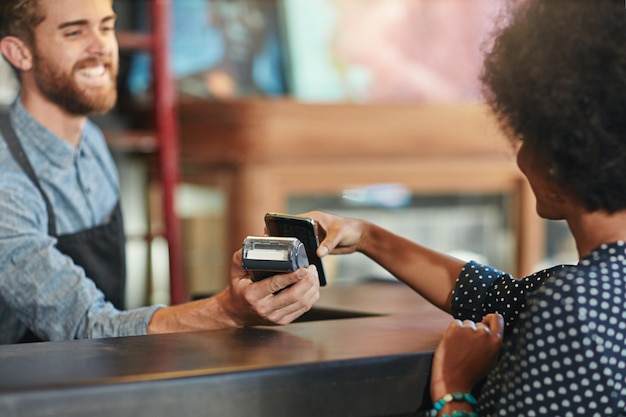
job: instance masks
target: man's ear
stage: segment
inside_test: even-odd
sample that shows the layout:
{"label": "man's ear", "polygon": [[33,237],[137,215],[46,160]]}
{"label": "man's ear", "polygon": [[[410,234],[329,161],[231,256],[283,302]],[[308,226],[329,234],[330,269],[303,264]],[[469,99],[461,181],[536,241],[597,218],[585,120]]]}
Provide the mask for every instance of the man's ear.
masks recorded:
{"label": "man's ear", "polygon": [[23,72],[28,71],[32,68],[33,62],[31,51],[21,39],[13,36],[6,36],[0,40],[0,51],[10,64],[11,64],[19,70]]}

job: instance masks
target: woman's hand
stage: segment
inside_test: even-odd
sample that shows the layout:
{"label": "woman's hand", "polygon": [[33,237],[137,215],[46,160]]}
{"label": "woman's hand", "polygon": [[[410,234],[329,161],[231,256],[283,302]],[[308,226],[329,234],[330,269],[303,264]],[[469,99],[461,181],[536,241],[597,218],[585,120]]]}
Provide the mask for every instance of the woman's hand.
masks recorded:
{"label": "woman's hand", "polygon": [[497,360],[502,341],[504,326],[503,317],[499,314],[487,314],[479,324],[469,320],[462,321],[454,320],[446,330],[433,358],[431,384],[431,395],[434,401],[449,393],[460,391],[468,394],[472,389],[493,367]]}
{"label": "woman's hand", "polygon": [[300,214],[315,220],[318,229],[317,231],[320,243],[317,253],[321,257],[331,254],[348,254],[359,250],[368,225],[366,221],[358,219],[344,218],[324,212],[316,211]]}

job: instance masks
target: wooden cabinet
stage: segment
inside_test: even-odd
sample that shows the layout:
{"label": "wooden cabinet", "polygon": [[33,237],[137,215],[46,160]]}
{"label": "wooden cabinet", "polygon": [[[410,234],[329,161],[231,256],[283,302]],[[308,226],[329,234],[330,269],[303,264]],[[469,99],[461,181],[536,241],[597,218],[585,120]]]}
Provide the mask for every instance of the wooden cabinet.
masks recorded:
{"label": "wooden cabinet", "polygon": [[544,238],[543,223],[535,213],[534,199],[525,180],[516,166],[512,146],[502,135],[485,107],[476,104],[367,104],[310,104],[284,99],[261,99],[221,102],[182,99],[179,103],[179,119],[181,143],[181,175],[184,180],[217,186],[227,194],[229,203],[227,213],[228,228],[227,255],[238,249],[245,235],[263,233],[263,214],[268,211],[285,211],[288,197],[294,195],[341,193],[345,188],[384,182],[402,183],[415,193],[441,194],[464,193],[510,193],[513,197],[513,216],[516,220],[516,273],[521,275],[530,272],[543,256]]}

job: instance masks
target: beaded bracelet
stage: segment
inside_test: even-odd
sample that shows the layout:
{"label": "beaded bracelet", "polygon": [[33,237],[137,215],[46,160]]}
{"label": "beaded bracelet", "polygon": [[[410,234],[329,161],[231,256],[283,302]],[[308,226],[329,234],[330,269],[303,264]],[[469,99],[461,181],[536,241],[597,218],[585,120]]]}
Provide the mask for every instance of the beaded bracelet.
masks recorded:
{"label": "beaded bracelet", "polygon": [[[432,417],[436,417],[439,411],[447,404],[451,402],[465,402],[473,407],[477,405],[477,401],[470,393],[454,392],[456,393],[447,394],[445,395],[433,405],[433,409],[428,416]],[[465,411],[456,411],[449,415],[445,415],[440,417],[478,417],[477,413],[473,412],[469,413]]]}
{"label": "beaded bracelet", "polygon": [[478,417],[478,414],[475,412],[469,412],[461,410],[456,410],[458,411],[454,411],[450,414],[446,414],[439,417]]}

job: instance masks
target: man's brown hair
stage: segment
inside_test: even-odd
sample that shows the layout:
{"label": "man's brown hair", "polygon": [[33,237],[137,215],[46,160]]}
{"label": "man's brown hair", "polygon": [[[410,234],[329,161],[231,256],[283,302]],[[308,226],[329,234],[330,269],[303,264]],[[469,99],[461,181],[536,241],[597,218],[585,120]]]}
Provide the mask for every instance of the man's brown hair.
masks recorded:
{"label": "man's brown hair", "polygon": [[14,36],[24,41],[27,45],[32,47],[34,43],[34,29],[45,19],[45,15],[39,0],[2,0],[0,3],[0,39],[9,36]]}

